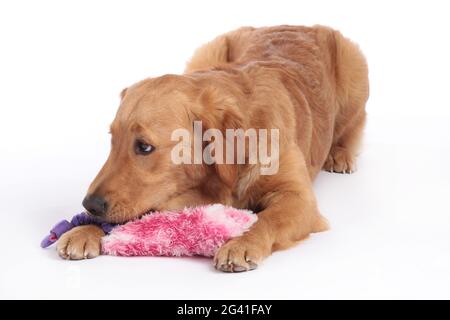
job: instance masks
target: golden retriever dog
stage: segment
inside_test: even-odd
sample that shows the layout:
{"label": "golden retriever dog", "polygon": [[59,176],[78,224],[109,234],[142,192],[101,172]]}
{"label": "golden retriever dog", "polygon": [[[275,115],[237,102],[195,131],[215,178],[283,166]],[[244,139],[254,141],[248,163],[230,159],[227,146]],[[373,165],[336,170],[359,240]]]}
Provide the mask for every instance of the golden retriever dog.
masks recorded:
{"label": "golden retriever dog", "polygon": [[[225,243],[218,251],[214,259],[214,265],[219,271],[236,272],[251,270],[274,251],[287,248],[306,238],[312,233],[327,230],[327,222],[319,212],[311,183],[321,170],[340,173],[352,173],[355,169],[355,163],[366,117],[365,106],[369,94],[368,71],[366,60],[358,47],[339,32],[327,27],[276,26],[260,28],[245,27],[222,35],[197,50],[182,75],[166,75],[141,81],[122,91],[120,107],[110,129],[112,140],[110,156],[90,186],[83,204],[88,212],[110,222],[124,222],[155,210],[175,209],[204,204],[220,203],[257,212],[258,219],[248,232]],[[175,164],[171,159],[171,151],[177,143],[170,138],[173,131],[182,128],[193,134],[193,121],[201,121],[204,129],[215,128],[223,132],[227,129],[274,128],[279,129],[279,148],[278,171],[271,175],[261,175],[259,163],[229,164]],[[101,253],[100,240],[104,233],[96,225],[76,227],[62,236],[57,246],[59,256],[68,259],[94,258]]]}

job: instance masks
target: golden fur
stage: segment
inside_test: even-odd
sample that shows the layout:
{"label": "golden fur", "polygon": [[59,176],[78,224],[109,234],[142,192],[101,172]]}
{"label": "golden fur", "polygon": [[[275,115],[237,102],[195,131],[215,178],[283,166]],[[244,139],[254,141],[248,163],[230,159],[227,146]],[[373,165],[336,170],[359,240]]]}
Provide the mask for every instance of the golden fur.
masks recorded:
{"label": "golden fur", "polygon": [[[242,28],[220,36],[196,50],[183,75],[170,75],[144,80],[124,90],[121,95],[121,105],[111,126],[112,146],[109,158],[87,192],[99,194],[110,203],[106,217],[107,221],[122,222],[141,215],[148,210],[178,209],[182,207],[217,202],[259,211],[259,219],[249,232],[226,243],[218,252],[214,260],[217,268],[223,271],[242,271],[252,269],[275,250],[284,249],[307,237],[311,233],[325,230],[328,225],[319,213],[311,183],[321,169],[348,174],[355,170],[355,161],[365,121],[365,105],[369,93],[367,64],[358,47],[335,30],[325,27],[278,26],[263,28]],[[176,143],[170,140],[171,132],[179,127],[192,131],[193,120],[201,120],[205,128],[244,128],[278,128],[280,132],[280,158],[278,174],[265,177],[259,174],[258,165],[174,165],[170,159],[170,151]],[[77,259],[99,255],[98,242],[103,233],[93,227],[79,227],[64,235],[57,246],[62,257]],[[146,157],[132,153],[135,139],[144,139],[156,147],[155,151]]]}

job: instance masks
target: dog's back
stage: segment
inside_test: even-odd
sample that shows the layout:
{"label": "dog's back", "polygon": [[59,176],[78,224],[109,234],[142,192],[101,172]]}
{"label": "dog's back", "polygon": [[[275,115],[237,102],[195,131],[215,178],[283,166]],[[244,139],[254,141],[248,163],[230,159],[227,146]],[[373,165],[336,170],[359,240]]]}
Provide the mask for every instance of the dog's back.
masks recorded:
{"label": "dog's back", "polygon": [[296,96],[296,104],[297,126],[298,142],[304,153],[313,178],[323,166],[327,170],[341,172],[354,171],[354,159],[357,153],[365,120],[365,112],[364,108],[369,92],[367,62],[357,46],[338,31],[322,26],[307,27],[297,26],[276,26],[261,28],[244,27],[220,36],[199,48],[186,67],[186,73],[228,66],[245,67],[250,65],[275,66],[283,74],[282,79],[292,96]]}

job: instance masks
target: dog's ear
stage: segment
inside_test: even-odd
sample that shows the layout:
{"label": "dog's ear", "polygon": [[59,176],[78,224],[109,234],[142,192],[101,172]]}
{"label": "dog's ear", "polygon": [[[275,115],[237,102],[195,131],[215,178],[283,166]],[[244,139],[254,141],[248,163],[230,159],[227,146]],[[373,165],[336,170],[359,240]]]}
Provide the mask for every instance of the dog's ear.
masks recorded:
{"label": "dog's ear", "polygon": [[[211,88],[204,89],[201,94],[199,100],[201,108],[194,117],[201,121],[202,125],[203,133],[209,129],[215,129],[220,131],[223,139],[221,159],[214,159],[214,167],[218,175],[223,182],[230,187],[234,186],[238,177],[238,168],[235,149],[236,149],[236,139],[233,135],[234,140],[232,149],[226,148],[227,144],[227,137],[226,130],[230,129],[234,130],[239,129],[245,129],[243,118],[235,98],[226,96],[215,88]],[[227,158],[233,160],[232,163],[227,163]],[[210,142],[205,142],[203,147],[205,148]],[[219,155],[216,151],[214,155]]]}

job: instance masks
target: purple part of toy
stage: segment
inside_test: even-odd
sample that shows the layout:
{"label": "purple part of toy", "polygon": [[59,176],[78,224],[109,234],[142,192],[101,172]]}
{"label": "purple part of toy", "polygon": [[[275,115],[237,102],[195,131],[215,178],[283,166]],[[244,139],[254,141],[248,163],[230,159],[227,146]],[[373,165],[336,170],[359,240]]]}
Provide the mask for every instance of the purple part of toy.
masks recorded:
{"label": "purple part of toy", "polygon": [[113,224],[105,222],[102,222],[102,220],[94,216],[92,216],[86,213],[87,212],[82,212],[82,213],[75,215],[72,219],[71,223],[75,226],[85,225],[89,224],[93,224],[98,226],[102,228],[102,230],[106,233],[110,233],[111,231],[117,224]]}
{"label": "purple part of toy", "polygon": [[41,243],[41,247],[45,248],[49,246],[55,242],[66,232],[77,226],[92,224],[99,226],[106,234],[110,233],[117,224],[113,224],[102,222],[99,218],[89,215],[85,211],[74,216],[71,220],[71,222],[66,221],[68,220],[63,220],[57,224],[51,229],[50,234],[43,239]]}
{"label": "purple part of toy", "polygon": [[42,249],[43,248],[46,248],[52,244],[54,243],[54,241],[48,238],[50,237],[48,236],[42,240],[40,245]]}
{"label": "purple part of toy", "polygon": [[83,212],[76,215],[72,218],[71,223],[75,226],[77,226],[89,224],[98,224],[101,222],[95,217],[90,215],[85,212]]}
{"label": "purple part of toy", "polygon": [[48,236],[42,240],[40,245],[42,249],[43,248],[46,248],[53,244],[55,241],[51,239],[50,240],[50,236]]}
{"label": "purple part of toy", "polygon": [[102,230],[107,234],[109,234],[112,230],[117,224],[102,223],[101,226]]}
{"label": "purple part of toy", "polygon": [[63,220],[57,224],[51,229],[50,233],[52,233],[58,238],[63,234],[73,228],[74,226],[66,220]]}
{"label": "purple part of toy", "polygon": [[74,227],[75,226],[66,220],[62,220],[51,229],[50,234],[43,239],[41,243],[41,248],[45,248],[56,242],[56,240],[60,238],[60,236]]}

